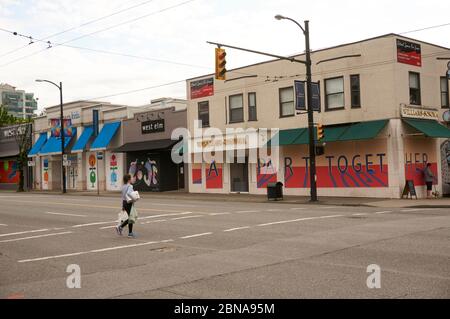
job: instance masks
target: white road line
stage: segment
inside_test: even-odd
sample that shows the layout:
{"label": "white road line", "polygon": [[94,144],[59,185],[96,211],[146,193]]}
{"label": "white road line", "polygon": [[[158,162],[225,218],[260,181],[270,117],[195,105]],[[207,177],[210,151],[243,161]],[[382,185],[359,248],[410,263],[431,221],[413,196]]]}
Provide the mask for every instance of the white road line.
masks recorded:
{"label": "white road line", "polygon": [[336,209],[339,207],[333,206],[329,206],[325,207],[316,207],[319,209]]}
{"label": "white road line", "polygon": [[328,216],[312,217],[296,219],[294,220],[288,220],[275,222],[262,224],[257,225],[258,227],[262,227],[266,226],[282,224],[289,223],[297,222],[302,221],[315,220],[320,219],[335,218],[345,216],[343,215],[330,215]]}
{"label": "white road line", "polygon": [[269,209],[266,211],[271,212],[281,212],[284,210],[280,209]]}
{"label": "white road line", "polygon": [[5,224],[4,224],[0,224],[0,226],[9,226]]}
{"label": "white road line", "polygon": [[69,231],[68,232],[64,232],[51,234],[42,235],[26,237],[22,238],[11,239],[7,240],[0,241],[0,243],[12,242],[16,241],[20,241],[24,240],[40,238],[47,237],[62,235],[73,233],[74,232]]}
{"label": "white road line", "polygon": [[146,224],[156,223],[165,222],[168,220],[166,219],[160,219],[162,220],[157,220],[140,223],[143,225]]}
{"label": "white road line", "polygon": [[155,218],[164,217],[177,216],[184,215],[193,214],[193,212],[184,212],[180,213],[166,214],[154,215],[143,217],[139,217],[139,219],[143,220],[147,219],[151,219]]}
{"label": "white road line", "polygon": [[79,217],[87,217],[87,215],[81,215],[73,214],[59,213],[49,212],[45,212],[45,214],[56,215],[68,216]]}
{"label": "white road line", "polygon": [[223,231],[225,232],[231,232],[239,230],[248,229],[252,227],[249,226],[243,226],[245,227],[240,227],[229,229]]}
{"label": "white road line", "polygon": [[98,228],[102,230],[107,229],[111,229],[117,227],[115,226],[108,226],[104,227]]}
{"label": "white road line", "polygon": [[383,214],[392,213],[392,211],[381,211],[379,212],[375,212],[375,214]]}
{"label": "white road line", "polygon": [[352,216],[365,216],[370,214],[367,213],[355,213],[357,214],[352,214]]}
{"label": "white road line", "polygon": [[238,211],[234,212],[237,214],[252,213],[256,213],[260,211],[254,210],[248,210],[246,211]]}
{"label": "white road line", "polygon": [[31,259],[20,260],[17,262],[21,263],[24,263],[54,259],[83,255],[95,253],[99,253],[109,251],[131,248],[160,243],[161,242],[157,242],[151,241],[153,242],[147,242],[136,244],[119,246],[107,248],[93,250],[80,252],[72,253],[61,255],[43,257]]}
{"label": "white road line", "polygon": [[221,213],[211,213],[208,215],[213,216],[225,215],[229,215],[232,213],[228,212],[225,212]]}
{"label": "white road line", "polygon": [[86,224],[82,224],[71,226],[73,228],[79,228],[91,226],[104,225],[106,224],[117,223],[117,219],[116,221],[104,222],[99,222]]}
{"label": "white road line", "polygon": [[29,233],[44,232],[50,230],[48,229],[41,229],[37,230],[27,231],[19,232],[4,234],[0,234],[0,237],[10,236],[17,235],[25,234]]}
{"label": "white road line", "polygon": [[203,215],[196,215],[192,216],[189,216],[174,218],[171,219],[171,221],[180,220],[186,219],[197,218],[205,216]]}
{"label": "white road line", "polygon": [[422,208],[419,208],[415,209],[405,209],[400,211],[403,212],[412,212],[419,211],[423,211],[432,210],[430,209]]}
{"label": "white road line", "polygon": [[305,210],[308,208],[302,208],[304,207],[300,208],[290,208],[290,210]]}
{"label": "white road line", "polygon": [[182,239],[186,239],[198,237],[210,235],[214,234],[212,232],[208,232],[208,233],[197,234],[188,236],[180,237],[178,238]]}
{"label": "white road line", "polygon": [[170,240],[164,240],[159,243],[165,243],[174,242],[174,240],[172,239],[168,239]]}

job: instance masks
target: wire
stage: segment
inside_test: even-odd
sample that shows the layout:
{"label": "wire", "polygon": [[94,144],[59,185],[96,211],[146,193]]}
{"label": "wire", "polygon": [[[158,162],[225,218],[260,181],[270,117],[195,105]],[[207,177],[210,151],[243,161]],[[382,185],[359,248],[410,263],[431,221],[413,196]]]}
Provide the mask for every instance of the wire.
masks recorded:
{"label": "wire", "polygon": [[443,27],[448,26],[450,26],[450,23],[447,23],[443,24],[433,26],[427,27],[426,27],[419,29],[408,31],[400,33],[398,34],[402,35],[411,33],[418,32],[431,29]]}
{"label": "wire", "polygon": [[[133,22],[143,19],[152,15],[158,14],[167,11],[187,4],[197,0],[189,0],[160,10],[158,10],[153,12],[124,22],[99,30],[83,35],[67,41],[59,44],[55,44],[54,48],[55,47],[64,45],[68,43],[73,42],[86,37],[102,32]],[[13,60],[0,66],[1,67],[6,66],[19,61],[35,55],[47,50],[52,47],[50,46],[43,50],[37,51],[33,53]],[[24,35],[14,32],[0,28],[0,30],[27,38],[31,39],[33,37],[28,37]],[[49,41],[45,41],[42,39],[34,39],[35,41],[50,43]]]}
{"label": "wire", "polygon": [[[56,36],[60,35],[91,24],[108,18],[116,15],[133,9],[142,6],[151,2],[156,1],[154,0],[150,0],[144,2],[112,13],[86,22],[79,25],[50,35],[42,39],[42,40],[46,40]],[[30,47],[28,46],[32,44],[35,42],[30,41],[30,43],[21,47],[12,50],[0,55],[0,57],[3,57],[10,54],[25,48]],[[31,37],[30,40],[32,39]]]}

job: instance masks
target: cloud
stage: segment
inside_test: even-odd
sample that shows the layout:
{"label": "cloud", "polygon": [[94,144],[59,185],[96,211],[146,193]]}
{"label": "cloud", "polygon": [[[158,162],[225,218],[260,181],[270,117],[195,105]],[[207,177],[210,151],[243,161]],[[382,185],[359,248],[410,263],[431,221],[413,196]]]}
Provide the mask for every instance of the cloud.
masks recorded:
{"label": "cloud", "polygon": [[[58,104],[58,95],[56,89],[48,85],[34,83],[35,78],[46,78],[53,81],[63,81],[65,101],[108,95],[212,73],[214,65],[213,46],[206,44],[207,40],[221,42],[284,55],[301,52],[305,49],[303,36],[300,29],[289,21],[277,21],[273,18],[276,13],[287,15],[299,21],[309,18],[311,29],[311,47],[316,49],[359,40],[391,32],[400,32],[448,22],[448,5],[445,1],[431,0],[426,2],[410,0],[407,5],[401,1],[380,0],[376,2],[364,2],[352,0],[311,2],[287,0],[229,0],[225,1],[197,0],[183,6],[149,16],[131,23],[75,41],[73,45],[180,62],[195,65],[200,67],[190,67],[110,55],[62,47],[56,47],[4,67],[0,67],[0,82],[6,82],[36,94],[40,99],[40,107]],[[44,37],[133,5],[142,4],[144,0],[123,1],[119,0],[58,0],[30,0],[26,1],[0,0],[0,27],[36,37]],[[66,33],[51,39],[52,43],[59,43],[182,3],[183,0],[155,0],[140,7]],[[113,102],[134,105],[141,105],[161,96],[183,97],[186,93],[185,83],[106,99]],[[449,27],[408,34],[408,36],[450,47]],[[229,69],[270,59],[265,57],[229,49],[228,60]],[[26,45],[28,40],[0,32],[0,56],[7,51]],[[46,44],[36,43],[0,59],[0,65],[45,48]]]}

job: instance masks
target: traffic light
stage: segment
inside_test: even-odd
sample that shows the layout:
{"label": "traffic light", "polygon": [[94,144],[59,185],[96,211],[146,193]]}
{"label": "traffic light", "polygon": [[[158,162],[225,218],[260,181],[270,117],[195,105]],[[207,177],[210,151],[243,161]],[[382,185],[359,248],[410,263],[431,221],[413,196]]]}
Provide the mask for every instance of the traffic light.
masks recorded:
{"label": "traffic light", "polygon": [[319,141],[323,139],[324,137],[324,128],[322,124],[318,124],[317,127],[317,140]]}
{"label": "traffic light", "polygon": [[226,54],[225,50],[220,48],[216,48],[215,51],[216,70],[215,74],[215,78],[218,80],[226,80]]}

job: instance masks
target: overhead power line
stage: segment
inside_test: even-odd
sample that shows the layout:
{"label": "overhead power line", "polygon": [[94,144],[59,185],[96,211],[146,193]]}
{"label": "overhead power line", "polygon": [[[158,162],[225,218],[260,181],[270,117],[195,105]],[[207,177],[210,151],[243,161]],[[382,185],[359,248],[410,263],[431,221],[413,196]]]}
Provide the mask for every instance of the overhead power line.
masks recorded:
{"label": "overhead power line", "polygon": [[447,23],[443,24],[433,26],[427,27],[426,27],[419,29],[408,31],[400,33],[398,34],[402,35],[412,33],[423,31],[431,29],[433,29],[448,26],[450,26],[450,23]]}
{"label": "overhead power line", "polygon": [[[46,37],[42,38],[42,40],[47,40],[49,39],[57,36],[74,30],[103,20],[119,14],[133,9],[147,4],[156,0],[149,0],[123,9],[104,16],[91,20],[85,22],[81,24],[50,35]],[[23,49],[28,47],[35,42],[31,41],[30,42],[30,43],[7,52],[0,55],[0,57],[3,57]],[[32,37],[30,40],[34,40]]]}
{"label": "overhead power line", "polygon": [[[154,15],[185,5],[192,2],[197,0],[188,0],[181,3],[155,11],[145,15],[120,23],[111,26],[106,28],[89,33],[64,42],[59,44],[52,46],[50,41],[44,41],[49,44],[49,47],[45,49],[37,51],[31,54],[15,59],[4,64],[0,66],[1,67],[9,65],[27,58],[38,54],[45,51],[50,48],[64,45],[68,43],[76,41],[89,36],[109,30],[120,26],[140,20],[148,17]],[[36,39],[28,37],[27,38],[35,40],[41,42],[45,39]],[[20,34],[16,32],[12,32],[16,35]],[[5,29],[0,29],[0,30],[5,31]],[[7,32],[11,33],[8,29]],[[27,37],[22,35],[20,36]]]}

